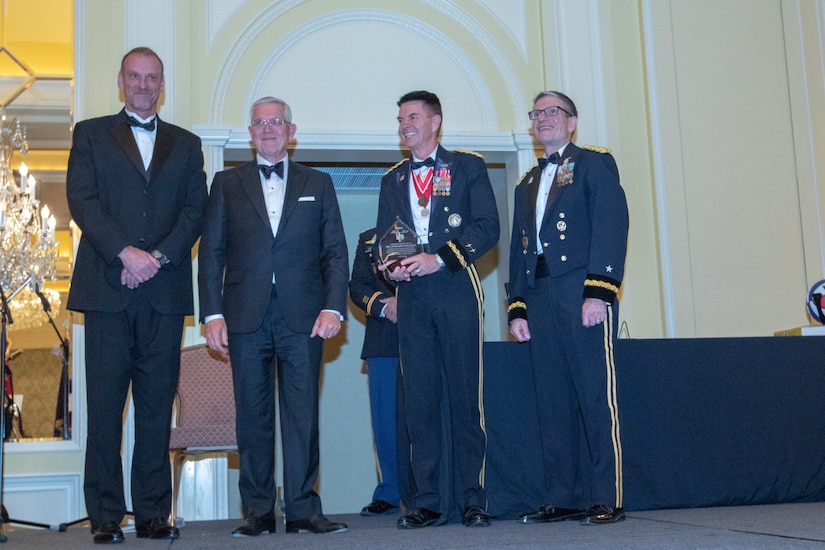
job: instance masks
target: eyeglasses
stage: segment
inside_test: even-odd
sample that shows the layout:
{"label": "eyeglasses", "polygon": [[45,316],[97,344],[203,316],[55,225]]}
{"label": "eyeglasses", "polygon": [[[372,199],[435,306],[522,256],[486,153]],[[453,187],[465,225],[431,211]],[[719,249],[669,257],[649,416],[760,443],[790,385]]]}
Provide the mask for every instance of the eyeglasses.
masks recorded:
{"label": "eyeglasses", "polygon": [[551,106],[541,110],[533,110],[528,113],[529,120],[537,120],[542,112],[548,117],[553,117],[558,115],[560,111],[566,113],[568,117],[573,117],[572,113],[561,107],[557,106]]}
{"label": "eyeglasses", "polygon": [[262,127],[268,125],[272,127],[281,126],[288,123],[287,121],[277,118],[267,119],[261,118],[250,121],[253,127]]}

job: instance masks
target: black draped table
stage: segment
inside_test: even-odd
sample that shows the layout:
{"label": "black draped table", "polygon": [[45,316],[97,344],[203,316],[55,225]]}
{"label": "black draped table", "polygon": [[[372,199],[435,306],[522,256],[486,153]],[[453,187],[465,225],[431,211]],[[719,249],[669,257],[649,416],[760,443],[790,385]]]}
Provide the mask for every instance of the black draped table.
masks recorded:
{"label": "black draped table", "polygon": [[[825,500],[825,337],[810,337],[620,340],[616,347],[619,411],[624,464],[624,503],[627,510],[637,510],[818,501]],[[507,519],[541,506],[541,465],[538,452],[537,419],[542,404],[536,402],[528,369],[528,346],[510,342],[487,342],[484,348],[485,374],[484,391],[488,448],[486,484],[491,515]]]}

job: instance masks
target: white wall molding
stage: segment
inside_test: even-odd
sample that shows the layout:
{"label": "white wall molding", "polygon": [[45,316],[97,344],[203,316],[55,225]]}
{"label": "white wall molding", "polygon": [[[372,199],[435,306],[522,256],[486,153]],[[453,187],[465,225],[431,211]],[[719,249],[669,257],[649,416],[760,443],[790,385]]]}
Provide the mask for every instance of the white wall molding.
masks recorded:
{"label": "white wall molding", "polygon": [[[338,151],[389,152],[398,160],[404,151],[395,132],[342,132],[338,130],[319,130],[310,132],[298,132],[291,148],[301,153],[314,150],[334,153]],[[520,146],[516,141],[512,132],[467,133],[444,133],[440,141],[443,146],[449,149],[468,149],[484,154],[488,161],[502,162],[500,154],[516,152]],[[203,144],[211,150],[222,149],[252,149],[252,143],[247,129],[233,128],[223,125],[194,125],[192,131],[202,139]],[[213,162],[212,166],[218,170],[222,170],[223,166],[217,167]]]}
{"label": "white wall molding", "polygon": [[5,476],[3,480],[3,490],[4,504],[11,518],[47,524],[53,527],[86,517],[81,473],[22,475]]}
{"label": "white wall molding", "polygon": [[205,47],[206,52],[211,51],[213,44],[223,29],[227,24],[240,10],[250,0],[207,0],[206,14],[207,40]]}
{"label": "white wall molding", "polygon": [[479,0],[479,2],[488,12],[494,16],[512,39],[517,46],[525,62],[529,60],[527,49],[527,34],[526,23],[527,19],[526,8],[526,4],[524,0]]}
{"label": "white wall molding", "polygon": [[[443,51],[468,80],[471,84],[483,114],[484,129],[498,130],[497,109],[488,85],[473,61],[450,37],[426,22],[407,15],[386,10],[358,9],[330,12],[293,29],[278,42],[261,62],[250,84],[246,102],[242,107],[241,120],[245,120],[250,106],[260,95],[260,90],[266,77],[275,63],[289,52],[294,45],[307,37],[331,27],[355,23],[374,22],[405,29],[415,33]],[[225,102],[236,68],[251,45],[275,21],[299,3],[292,0],[279,2],[256,18],[240,36],[223,63],[214,92],[211,120],[218,124],[223,121],[226,109]],[[479,46],[489,55],[508,91],[513,110],[516,114],[526,109],[524,93],[514,70],[504,54],[488,32],[467,14],[448,2],[432,2],[432,6],[452,18],[475,37]]]}
{"label": "white wall molding", "polygon": [[251,105],[260,97],[264,95],[261,91],[274,65],[299,42],[328,28],[356,23],[377,23],[402,28],[410,31],[440,49],[455,65],[468,80],[481,108],[484,128],[493,131],[498,129],[497,111],[490,91],[480,72],[466,53],[448,36],[424,21],[397,12],[368,10],[349,10],[330,13],[312,20],[288,33],[272,48],[260,63],[250,82],[249,89],[240,120],[246,120]]}
{"label": "white wall molding", "polygon": [[[441,0],[423,0],[452,18],[474,36],[479,46],[485,49],[493,61],[508,90],[514,113],[526,111],[526,101],[525,94],[511,64],[493,36],[471,16],[459,8],[452,2],[445,2]],[[511,4],[512,0],[508,0],[508,9],[517,9]]]}
{"label": "white wall molding", "polygon": [[[260,17],[256,18],[240,36],[228,53],[221,67],[214,90],[211,119],[213,123],[219,124],[223,119],[226,97],[236,69],[239,65],[250,46],[259,35],[264,32],[271,22],[275,20],[288,11],[301,4],[305,0],[280,0],[262,13]],[[240,120],[246,120],[246,115]]]}

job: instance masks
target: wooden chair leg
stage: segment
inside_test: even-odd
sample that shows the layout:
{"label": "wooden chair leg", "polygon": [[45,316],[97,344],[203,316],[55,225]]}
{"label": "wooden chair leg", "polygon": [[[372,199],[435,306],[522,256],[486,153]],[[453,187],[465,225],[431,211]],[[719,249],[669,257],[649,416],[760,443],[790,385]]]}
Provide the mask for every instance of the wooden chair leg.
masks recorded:
{"label": "wooden chair leg", "polygon": [[[172,502],[169,520],[170,524],[174,525],[178,525],[178,501],[181,477],[183,464],[185,460],[185,453],[183,449],[176,449],[171,451],[172,457]],[[184,518],[180,518],[182,524]]]}

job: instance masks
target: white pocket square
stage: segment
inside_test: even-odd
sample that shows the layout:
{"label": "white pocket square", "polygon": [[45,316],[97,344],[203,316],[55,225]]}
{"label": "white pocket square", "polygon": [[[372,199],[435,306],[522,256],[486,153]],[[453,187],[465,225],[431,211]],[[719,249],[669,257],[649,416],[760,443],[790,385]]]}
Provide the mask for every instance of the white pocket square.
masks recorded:
{"label": "white pocket square", "polygon": [[313,202],[315,201],[315,197],[313,196],[301,196],[303,197],[299,197],[298,202]]}

